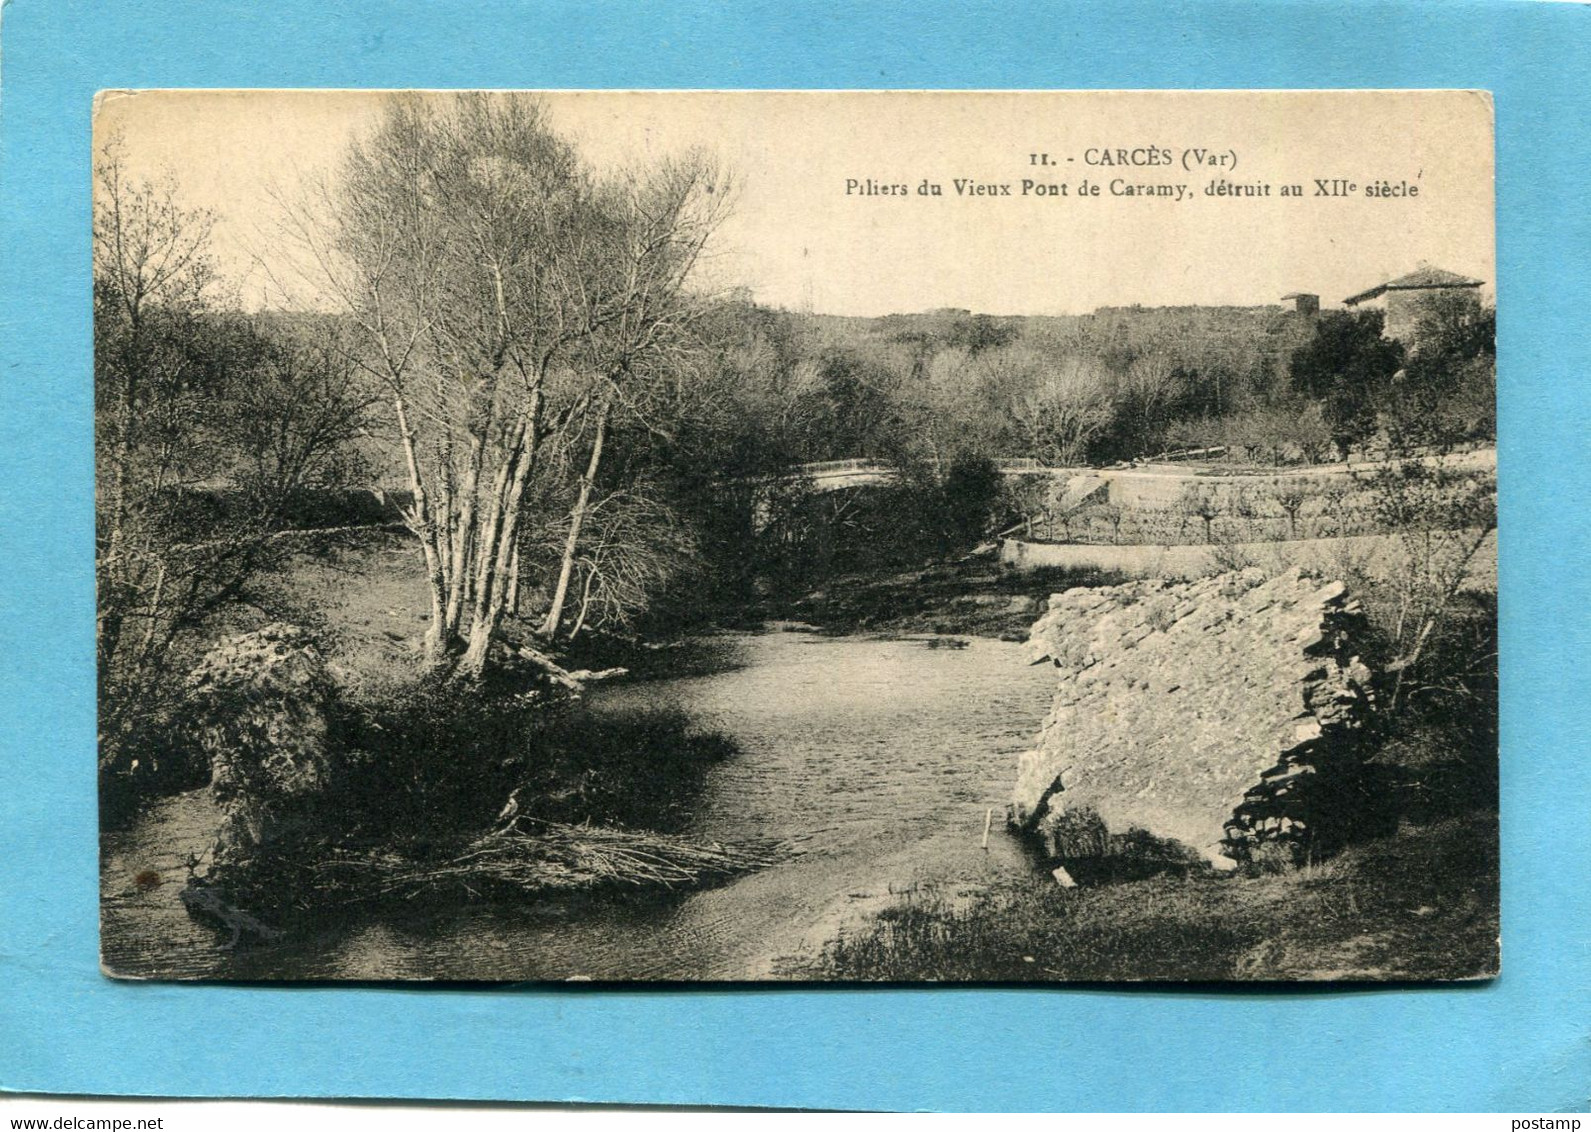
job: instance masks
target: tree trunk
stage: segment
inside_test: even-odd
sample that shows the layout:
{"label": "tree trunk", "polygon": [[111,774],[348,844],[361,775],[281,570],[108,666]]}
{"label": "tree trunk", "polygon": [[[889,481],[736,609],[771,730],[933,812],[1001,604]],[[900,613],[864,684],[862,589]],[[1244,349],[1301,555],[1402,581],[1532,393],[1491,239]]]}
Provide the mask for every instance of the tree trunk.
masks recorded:
{"label": "tree trunk", "polygon": [[426,567],[431,609],[429,626],[424,638],[423,657],[427,667],[437,668],[443,664],[451,641],[445,631],[446,593],[441,556],[438,549],[436,527],[433,519],[415,451],[415,438],[408,419],[406,404],[401,394],[394,392],[394,405],[410,486],[414,501],[408,525],[420,540]]}
{"label": "tree trunk", "polygon": [[572,642],[583,629],[589,613],[591,600],[591,590],[596,574],[594,566],[588,569],[582,591],[582,595],[577,618],[569,634],[569,638]]}
{"label": "tree trunk", "polygon": [[[133,440],[135,404],[135,365],[124,364],[125,373],[118,401],[119,417],[111,464],[112,489],[108,529],[99,534],[105,540],[97,562],[100,585],[111,592],[100,592],[97,610],[97,650],[102,680],[119,646],[129,587],[123,582],[127,572],[121,567],[120,558],[123,550],[128,488]],[[136,338],[138,326],[136,317],[133,322],[133,332]]]}
{"label": "tree trunk", "polygon": [[475,543],[475,555],[469,566],[473,579],[470,587],[472,624],[479,619],[490,597],[489,590],[492,568],[506,518],[506,508],[524,456],[527,437],[534,435],[537,428],[539,412],[535,406],[530,406],[520,423],[508,447],[508,456],[500,464]]}
{"label": "tree trunk", "polygon": [[555,638],[561,621],[572,573],[573,565],[594,479],[599,469],[611,405],[610,401],[604,403],[598,417],[595,435],[587,469],[581,481],[576,504],[572,514],[553,598],[541,629],[542,635],[550,641]]}
{"label": "tree trunk", "polygon": [[510,479],[509,492],[501,508],[501,522],[491,537],[493,556],[480,560],[485,572],[477,580],[469,643],[457,670],[460,676],[476,680],[483,674],[489,649],[498,629],[506,602],[508,564],[518,540],[518,525],[524,488],[536,463],[540,437],[541,394],[539,386],[531,392],[526,410],[518,462]]}
{"label": "tree trunk", "polygon": [[448,585],[446,607],[447,633],[451,636],[457,634],[469,595],[468,579],[470,572],[467,565],[469,553],[476,534],[475,523],[480,472],[484,456],[485,442],[482,435],[472,432],[469,438],[469,450],[463,483],[459,492],[457,527],[449,543],[450,563],[447,573]]}
{"label": "tree trunk", "polygon": [[517,538],[511,552],[509,570],[507,604],[507,613],[511,616],[518,616],[520,609],[520,549]]}
{"label": "tree trunk", "polygon": [[[451,452],[451,441],[445,436],[434,446],[434,466],[437,470],[435,475],[434,494],[430,501],[432,521],[438,532],[437,539],[445,595],[452,592],[451,561],[451,547],[458,531],[457,510]],[[442,632],[445,638],[452,639],[457,631],[445,615]]]}

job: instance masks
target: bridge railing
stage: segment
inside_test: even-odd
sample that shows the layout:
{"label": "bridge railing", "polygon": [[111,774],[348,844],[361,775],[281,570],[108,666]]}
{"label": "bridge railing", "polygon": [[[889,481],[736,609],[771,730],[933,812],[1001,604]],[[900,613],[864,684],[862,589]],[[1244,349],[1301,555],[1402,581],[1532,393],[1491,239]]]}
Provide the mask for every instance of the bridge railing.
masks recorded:
{"label": "bridge railing", "polygon": [[[869,458],[846,459],[810,462],[799,466],[803,473],[817,475],[850,472],[886,472],[892,470],[892,466],[883,461]],[[1035,472],[1052,470],[1038,459],[1027,457],[998,458],[992,462],[1001,472]]]}
{"label": "bridge railing", "polygon": [[816,474],[879,469],[885,467],[880,461],[864,458],[845,459],[813,462],[800,465],[802,471],[811,474]]}

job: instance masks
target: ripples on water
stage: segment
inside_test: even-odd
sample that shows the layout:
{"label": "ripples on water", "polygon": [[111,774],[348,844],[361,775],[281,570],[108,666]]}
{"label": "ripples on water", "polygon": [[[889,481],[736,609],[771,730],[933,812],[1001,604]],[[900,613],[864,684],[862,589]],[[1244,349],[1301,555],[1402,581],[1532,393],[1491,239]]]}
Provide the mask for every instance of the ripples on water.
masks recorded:
{"label": "ripples on water", "polygon": [[[1028,667],[1019,645],[973,638],[964,649],[929,648],[927,642],[772,632],[720,634],[704,640],[718,663],[682,677],[605,685],[587,697],[593,716],[652,708],[683,709],[701,729],[729,734],[741,753],[711,770],[687,833],[716,840],[779,838],[797,851],[788,861],[720,887],[662,901],[540,902],[528,907],[476,907],[348,925],[280,944],[227,951],[188,919],[177,899],[181,856],[206,844],[210,811],[199,794],[164,801],[125,833],[107,834],[102,888],[106,960],[118,971],[183,977],[504,980],[740,979],[778,977],[781,958],[812,951],[849,921],[911,888],[967,889],[1028,866],[1020,851],[1000,833],[998,815],[1014,779],[1015,755],[1033,741],[1055,685],[1048,667]],[[130,880],[146,868],[156,868],[173,881],[145,893]],[[998,813],[989,851],[980,848],[985,813],[992,806]]]}

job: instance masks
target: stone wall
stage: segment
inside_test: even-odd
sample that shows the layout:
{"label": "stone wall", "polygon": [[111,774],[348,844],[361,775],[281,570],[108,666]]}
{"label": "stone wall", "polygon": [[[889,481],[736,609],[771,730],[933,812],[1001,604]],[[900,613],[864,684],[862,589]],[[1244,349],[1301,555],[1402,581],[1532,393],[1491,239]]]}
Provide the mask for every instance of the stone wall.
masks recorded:
{"label": "stone wall", "polygon": [[[1405,568],[1407,548],[1403,535],[1390,534],[1195,546],[1082,544],[1026,541],[1013,538],[1000,539],[998,561],[1017,571],[1051,568],[1110,571],[1129,576],[1189,580],[1221,573],[1221,559],[1258,567],[1270,575],[1297,568],[1328,576],[1348,570],[1362,571],[1376,578],[1394,577]],[[1467,567],[1464,588],[1496,591],[1497,535],[1495,530],[1486,535]],[[1463,544],[1480,531],[1441,532],[1438,537]]]}
{"label": "stone wall", "polygon": [[1031,633],[1029,648],[1035,662],[1048,661],[1058,670],[1058,690],[1036,748],[1021,756],[1010,816],[1015,827],[1040,836],[1051,857],[1064,863],[1107,856],[1127,840],[1172,846],[1226,868],[1273,842],[1291,855],[1329,851],[1349,827],[1372,702],[1371,674],[1355,653],[1364,618],[1340,582],[1324,582],[1295,568],[1269,580],[1257,569],[1181,584],[1155,580],[1057,593]]}

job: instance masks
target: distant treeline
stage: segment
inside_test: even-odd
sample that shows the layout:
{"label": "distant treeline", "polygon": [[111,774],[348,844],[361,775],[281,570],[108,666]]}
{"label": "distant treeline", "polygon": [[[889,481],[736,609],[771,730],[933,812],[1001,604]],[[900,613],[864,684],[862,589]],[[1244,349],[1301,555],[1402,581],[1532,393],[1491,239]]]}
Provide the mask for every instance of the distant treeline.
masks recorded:
{"label": "distant treeline", "polygon": [[1428,442],[1485,437],[1494,429],[1493,315],[1468,293],[1434,293],[1417,342],[1401,343],[1384,338],[1380,312],[1328,312],[1312,318],[1276,307],[1107,308],[1082,316],[993,317],[954,309],[868,319],[788,313],[744,305],[724,306],[718,314],[723,366],[755,451],[793,462],[865,456],[946,468],[957,454],[1034,457],[1057,465],[1106,464],[1177,448],[1225,446],[1237,457],[1266,462],[1313,462],[1386,433],[1425,429]]}

